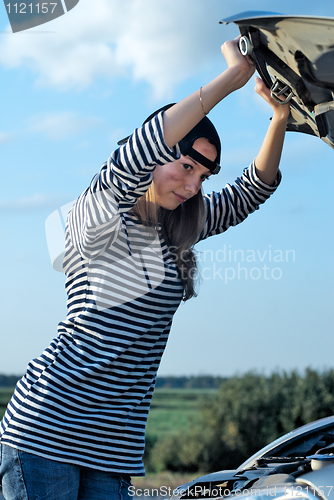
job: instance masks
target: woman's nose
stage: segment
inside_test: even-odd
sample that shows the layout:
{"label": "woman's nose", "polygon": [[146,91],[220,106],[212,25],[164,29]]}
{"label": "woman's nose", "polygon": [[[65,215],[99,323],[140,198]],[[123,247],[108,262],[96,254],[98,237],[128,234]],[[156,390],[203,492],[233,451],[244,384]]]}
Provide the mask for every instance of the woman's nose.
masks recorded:
{"label": "woman's nose", "polygon": [[188,180],[185,186],[185,190],[193,195],[197,194],[200,189],[201,185],[201,181],[202,180],[198,179],[193,178],[195,179]]}

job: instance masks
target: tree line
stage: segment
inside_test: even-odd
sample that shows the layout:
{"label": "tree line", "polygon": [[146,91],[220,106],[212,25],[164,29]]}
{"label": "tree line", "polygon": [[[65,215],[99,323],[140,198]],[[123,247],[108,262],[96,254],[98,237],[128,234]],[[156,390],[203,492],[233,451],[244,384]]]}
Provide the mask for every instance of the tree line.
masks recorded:
{"label": "tree line", "polygon": [[[156,382],[156,388],[201,389],[216,389],[220,387],[221,383],[228,379],[225,377],[214,376],[208,375],[202,375],[198,376],[158,376]],[[22,376],[16,375],[10,375],[0,374],[0,387],[14,387],[16,383]]]}
{"label": "tree line", "polygon": [[17,375],[10,375],[0,374],[0,387],[14,387],[21,376]]}
{"label": "tree line", "polygon": [[227,377],[223,377],[207,375],[201,375],[199,376],[158,376],[156,382],[156,388],[189,389],[218,389],[223,382],[227,380]]}

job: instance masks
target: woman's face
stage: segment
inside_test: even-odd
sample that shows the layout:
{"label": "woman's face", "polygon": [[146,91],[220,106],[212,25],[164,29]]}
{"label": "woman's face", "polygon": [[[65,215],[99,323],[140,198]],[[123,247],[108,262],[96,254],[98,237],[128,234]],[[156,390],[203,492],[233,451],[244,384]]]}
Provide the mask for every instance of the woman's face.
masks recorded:
{"label": "woman's face", "polygon": [[[162,207],[169,210],[174,210],[182,203],[186,201],[198,193],[204,180],[208,178],[211,174],[209,170],[201,164],[194,160],[189,156],[184,156],[182,154],[178,160],[162,165],[157,165],[153,173],[154,185],[157,203]],[[217,152],[215,146],[210,143],[206,138],[201,138],[194,141],[193,148],[212,161],[216,160]]]}

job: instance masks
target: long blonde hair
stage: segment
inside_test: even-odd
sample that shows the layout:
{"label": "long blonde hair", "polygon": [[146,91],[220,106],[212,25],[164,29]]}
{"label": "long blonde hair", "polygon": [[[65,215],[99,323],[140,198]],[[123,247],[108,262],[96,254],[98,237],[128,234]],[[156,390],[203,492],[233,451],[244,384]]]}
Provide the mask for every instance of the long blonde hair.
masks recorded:
{"label": "long blonde hair", "polygon": [[152,226],[157,228],[160,222],[162,230],[162,233],[169,247],[171,253],[175,259],[175,263],[178,269],[184,290],[183,299],[185,301],[196,295],[195,284],[198,273],[197,262],[193,248],[203,227],[205,219],[205,210],[202,192],[200,191],[194,196],[185,202],[181,204],[174,210],[168,210],[161,207],[156,203],[156,199],[154,185],[154,180],[148,191],[137,202],[131,211],[136,214],[144,225]]}

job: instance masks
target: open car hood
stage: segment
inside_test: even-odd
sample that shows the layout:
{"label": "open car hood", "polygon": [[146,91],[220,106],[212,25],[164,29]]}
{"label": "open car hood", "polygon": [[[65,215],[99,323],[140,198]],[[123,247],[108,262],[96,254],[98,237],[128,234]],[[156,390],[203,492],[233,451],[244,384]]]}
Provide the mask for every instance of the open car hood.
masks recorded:
{"label": "open car hood", "polygon": [[[252,486],[256,488],[264,488],[278,484],[292,484],[295,488],[299,485],[311,484],[314,489],[317,485],[317,471],[313,472],[320,463],[326,462],[326,475],[325,483],[328,487],[322,499],[334,500],[334,490],[333,484],[334,476],[334,415],[312,422],[284,435],[263,448],[234,470],[224,470],[201,476],[188,483],[182,485],[174,491],[173,500],[183,500],[197,498],[229,497],[239,491],[241,496]],[[320,481],[324,480],[322,475]]]}
{"label": "open car hood", "polygon": [[241,34],[245,39],[248,45],[247,54],[254,61],[257,71],[267,86],[277,98],[290,99],[291,111],[288,123],[287,130],[301,132],[317,136],[334,149],[334,102],[333,98],[334,86],[334,18],[307,16],[289,16],[275,13],[263,12],[245,12],[222,20],[224,24],[232,22],[238,25]]}

